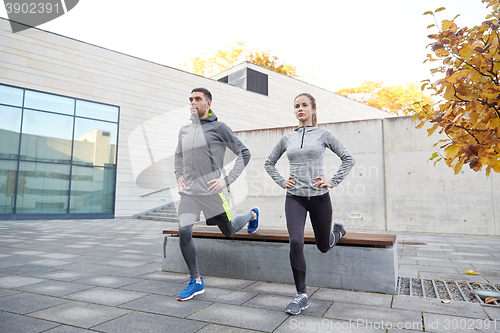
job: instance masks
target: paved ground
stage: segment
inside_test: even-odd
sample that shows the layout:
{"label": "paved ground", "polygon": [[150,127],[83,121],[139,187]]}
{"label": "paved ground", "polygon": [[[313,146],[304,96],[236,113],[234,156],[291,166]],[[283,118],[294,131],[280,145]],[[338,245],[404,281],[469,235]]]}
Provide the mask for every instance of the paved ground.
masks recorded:
{"label": "paved ground", "polygon": [[[295,294],[293,285],[205,276],[206,293],[186,302],[178,302],[174,296],[187,285],[188,275],[161,272],[162,246],[162,229],[176,225],[163,222],[129,219],[101,220],[0,221],[0,332],[16,333],[41,332],[135,332],[198,332],[202,333],[217,332],[401,332],[500,332],[500,309],[462,302],[442,303],[438,300],[412,297],[309,287],[310,307],[299,316],[290,316],[283,311]],[[500,284],[500,237],[432,234],[398,233],[400,276],[415,277]],[[463,272],[470,269],[476,271],[479,275],[468,275]],[[392,328],[386,329],[388,323],[392,323]]]}

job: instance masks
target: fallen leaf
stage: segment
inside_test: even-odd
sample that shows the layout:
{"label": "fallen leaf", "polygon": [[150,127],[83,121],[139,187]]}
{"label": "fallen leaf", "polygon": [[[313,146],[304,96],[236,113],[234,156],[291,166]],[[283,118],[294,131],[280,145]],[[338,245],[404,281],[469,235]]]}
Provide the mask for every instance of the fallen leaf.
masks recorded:
{"label": "fallen leaf", "polygon": [[491,303],[495,301],[497,301],[497,300],[496,298],[488,297],[485,299],[485,302],[486,304]]}
{"label": "fallen leaf", "polygon": [[450,302],[450,300],[442,300],[441,302],[445,304],[449,304]]}
{"label": "fallen leaf", "polygon": [[471,270],[468,270],[464,272],[467,274],[475,275],[479,274]]}

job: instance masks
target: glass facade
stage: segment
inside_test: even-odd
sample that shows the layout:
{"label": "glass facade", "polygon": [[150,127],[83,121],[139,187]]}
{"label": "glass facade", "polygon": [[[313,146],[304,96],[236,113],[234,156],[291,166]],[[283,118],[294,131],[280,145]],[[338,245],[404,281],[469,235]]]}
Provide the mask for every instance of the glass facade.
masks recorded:
{"label": "glass facade", "polygon": [[114,214],[119,111],[118,107],[4,85],[0,85],[0,219],[92,218],[113,218]]}

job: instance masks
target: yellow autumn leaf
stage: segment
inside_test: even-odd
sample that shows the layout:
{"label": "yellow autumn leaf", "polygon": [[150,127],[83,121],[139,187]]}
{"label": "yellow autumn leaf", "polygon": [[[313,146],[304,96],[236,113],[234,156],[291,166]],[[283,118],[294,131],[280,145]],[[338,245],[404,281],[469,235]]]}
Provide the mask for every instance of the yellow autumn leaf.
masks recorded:
{"label": "yellow autumn leaf", "polygon": [[453,23],[453,21],[447,20],[443,20],[441,27],[442,30],[444,31],[449,29]]}
{"label": "yellow autumn leaf", "polygon": [[498,299],[492,297],[488,297],[486,298],[485,299],[485,304],[491,303],[498,300]]}
{"label": "yellow autumn leaf", "polygon": [[460,150],[460,147],[457,145],[453,144],[445,148],[445,154],[446,158],[454,158]]}
{"label": "yellow autumn leaf", "polygon": [[475,126],[478,122],[479,114],[476,112],[474,112],[470,114],[469,119],[472,125]]}
{"label": "yellow autumn leaf", "polygon": [[474,54],[474,52],[468,48],[461,48],[459,52],[460,57],[461,57],[466,61],[470,60],[470,59]]}
{"label": "yellow autumn leaf", "polygon": [[474,275],[475,275],[479,274],[477,273],[472,270],[468,270],[464,272],[467,274]]}
{"label": "yellow autumn leaf", "polygon": [[490,123],[490,129],[495,129],[500,127],[500,118],[497,118],[493,119]]}
{"label": "yellow autumn leaf", "polygon": [[454,98],[455,90],[453,86],[452,85],[448,85],[445,92],[444,97],[445,99],[450,100]]}
{"label": "yellow autumn leaf", "polygon": [[435,124],[429,129],[427,129],[428,135],[429,136],[430,136],[434,133],[437,128],[438,128],[439,124],[435,123],[437,124]]}

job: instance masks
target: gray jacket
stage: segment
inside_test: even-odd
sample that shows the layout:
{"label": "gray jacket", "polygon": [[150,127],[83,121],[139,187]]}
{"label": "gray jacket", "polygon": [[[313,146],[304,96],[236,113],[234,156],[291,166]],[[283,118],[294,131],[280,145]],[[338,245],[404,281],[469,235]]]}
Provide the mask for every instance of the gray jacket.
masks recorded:
{"label": "gray jacket", "polygon": [[179,132],[178,139],[178,143],[175,154],[174,161],[176,180],[183,176],[187,187],[180,191],[179,194],[200,195],[208,195],[213,194],[206,189],[210,186],[207,182],[216,178],[220,178],[224,164],[224,159],[226,147],[230,149],[237,156],[235,164],[229,174],[224,178],[227,186],[234,182],[243,171],[250,159],[251,153],[236,136],[230,128],[224,123],[217,121],[217,116],[209,109],[209,117],[202,119],[191,117],[191,124],[182,127]]}
{"label": "gray jacket", "polygon": [[283,135],[265,161],[265,169],[277,184],[283,188],[286,181],[279,173],[275,165],[286,150],[290,166],[290,176],[294,176],[295,186],[292,188],[287,188],[287,193],[298,196],[307,197],[322,195],[328,192],[328,187],[320,188],[311,186],[318,180],[312,179],[318,176],[326,178],[323,169],[323,160],[325,148],[329,148],[333,152],[338,155],[342,162],[340,167],[333,177],[329,180],[333,187],[341,183],[354,165],[355,161],[352,155],[344,146],[333,133],[325,129],[311,126],[295,128],[293,132]]}

